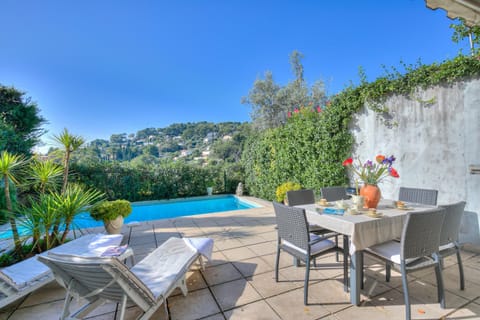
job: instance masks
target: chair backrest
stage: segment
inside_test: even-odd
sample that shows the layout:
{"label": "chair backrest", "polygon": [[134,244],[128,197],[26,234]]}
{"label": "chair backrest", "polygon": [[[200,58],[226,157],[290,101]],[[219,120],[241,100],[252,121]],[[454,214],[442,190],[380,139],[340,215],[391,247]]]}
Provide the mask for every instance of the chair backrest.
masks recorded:
{"label": "chair backrest", "polygon": [[335,186],[333,187],[325,187],[321,188],[321,190],[322,198],[327,199],[325,200],[330,201],[345,200],[349,198],[348,194],[346,192],[346,188],[344,187],[339,186]]}
{"label": "chair backrest", "polygon": [[449,244],[450,243],[458,241],[458,237],[461,221],[466,203],[465,201],[461,201],[456,203],[445,205],[441,205],[440,207],[445,209],[446,213],[441,232],[440,237],[440,246]]}
{"label": "chair backrest", "polygon": [[276,217],[278,229],[279,239],[287,241],[301,249],[307,251],[309,246],[309,232],[308,223],[306,218],[305,209],[287,206],[276,202],[273,202],[274,209]]}
{"label": "chair backrest", "polygon": [[288,204],[289,206],[293,206],[307,204],[314,204],[315,202],[315,198],[314,191],[311,189],[302,189],[300,190],[293,190],[289,191],[286,193]]}
{"label": "chair backrest", "polygon": [[128,269],[128,267],[117,259],[112,257],[106,258],[82,257],[67,255],[48,254],[37,258],[50,268],[59,282],[67,288],[72,280],[74,283],[73,290],[82,297],[95,292],[97,293],[87,299],[96,299],[99,297],[113,301],[120,302],[125,294],[140,307],[145,310],[156,302],[153,293]]}
{"label": "chair backrest", "polygon": [[399,194],[399,200],[402,201],[417,203],[429,205],[437,205],[438,190],[416,188],[400,187]]}
{"label": "chair backrest", "polygon": [[408,212],[405,223],[403,228],[401,240],[401,259],[408,259],[427,256],[439,251],[440,233],[442,227],[445,214],[445,209],[441,208],[436,208],[425,211],[417,212]]}

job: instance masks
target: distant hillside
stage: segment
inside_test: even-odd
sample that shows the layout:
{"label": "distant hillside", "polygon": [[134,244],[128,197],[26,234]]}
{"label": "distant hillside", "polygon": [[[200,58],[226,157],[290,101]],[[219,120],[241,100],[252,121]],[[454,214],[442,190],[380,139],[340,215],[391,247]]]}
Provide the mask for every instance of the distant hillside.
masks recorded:
{"label": "distant hillside", "polygon": [[134,133],[126,133],[112,134],[109,140],[96,139],[85,145],[83,149],[76,153],[74,160],[79,161],[144,161],[155,161],[162,158],[176,160],[194,161],[205,164],[210,160],[215,159],[230,162],[239,161],[243,147],[243,143],[250,129],[250,123],[230,122],[215,123],[209,122],[198,122],[196,123],[176,123],[164,128],[146,128]]}

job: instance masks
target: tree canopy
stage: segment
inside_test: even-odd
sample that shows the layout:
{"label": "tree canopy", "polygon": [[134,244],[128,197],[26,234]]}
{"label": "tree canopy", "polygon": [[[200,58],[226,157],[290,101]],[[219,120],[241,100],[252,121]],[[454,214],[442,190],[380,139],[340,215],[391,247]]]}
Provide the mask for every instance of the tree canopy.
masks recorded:
{"label": "tree canopy", "polygon": [[47,121],[39,115],[39,110],[37,104],[31,101],[31,97],[26,97],[24,92],[19,91],[12,87],[8,87],[0,85],[0,149],[8,151],[15,154],[31,155],[31,150],[39,141],[40,136],[46,131],[40,127]]}
{"label": "tree canopy", "polygon": [[242,103],[250,105],[252,109],[251,116],[254,127],[262,130],[277,127],[285,123],[289,113],[302,107],[309,106],[324,106],[326,99],[323,81],[316,81],[310,88],[304,78],[304,68],[301,62],[303,58],[303,54],[295,50],[290,54],[290,63],[295,79],[284,86],[275,83],[273,75],[270,71],[266,71],[264,75],[264,79],[258,79],[254,82],[253,87],[247,96],[242,98]]}

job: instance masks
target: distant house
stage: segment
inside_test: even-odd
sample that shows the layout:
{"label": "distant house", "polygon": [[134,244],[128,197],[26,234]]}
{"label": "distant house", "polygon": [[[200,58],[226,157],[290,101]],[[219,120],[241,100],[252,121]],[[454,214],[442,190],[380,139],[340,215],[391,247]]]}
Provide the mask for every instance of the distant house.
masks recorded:
{"label": "distant house", "polygon": [[232,140],[232,136],[228,135],[226,135],[222,137],[223,142],[224,141],[228,141]]}
{"label": "distant house", "polygon": [[204,150],[206,151],[202,151],[202,156],[204,157],[208,157],[209,156],[211,151],[209,150]]}
{"label": "distant house", "polygon": [[215,132],[208,132],[203,141],[205,143],[209,143],[213,142],[213,141],[215,137]]}
{"label": "distant house", "polygon": [[186,157],[192,154],[192,151],[190,150],[181,150],[180,153],[179,157]]}

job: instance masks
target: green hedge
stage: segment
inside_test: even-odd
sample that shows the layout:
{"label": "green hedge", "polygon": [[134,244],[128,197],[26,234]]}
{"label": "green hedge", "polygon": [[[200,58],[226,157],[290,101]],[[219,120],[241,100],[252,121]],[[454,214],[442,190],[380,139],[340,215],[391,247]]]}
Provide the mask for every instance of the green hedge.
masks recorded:
{"label": "green hedge", "polygon": [[214,166],[202,167],[180,162],[165,161],[161,163],[143,166],[134,166],[126,162],[110,162],[72,163],[72,180],[104,192],[109,200],[124,199],[132,201],[156,200],[205,195],[208,180],[214,182],[214,193],[234,193],[238,182],[242,181],[241,169],[234,166]]}

